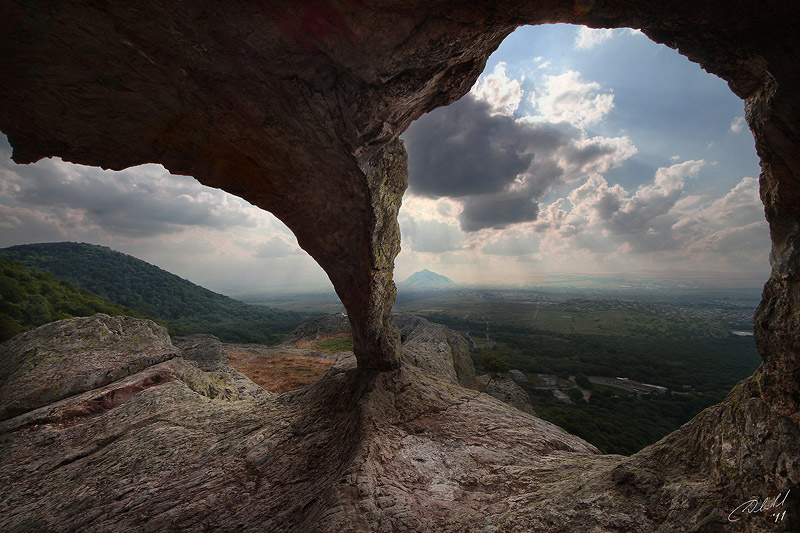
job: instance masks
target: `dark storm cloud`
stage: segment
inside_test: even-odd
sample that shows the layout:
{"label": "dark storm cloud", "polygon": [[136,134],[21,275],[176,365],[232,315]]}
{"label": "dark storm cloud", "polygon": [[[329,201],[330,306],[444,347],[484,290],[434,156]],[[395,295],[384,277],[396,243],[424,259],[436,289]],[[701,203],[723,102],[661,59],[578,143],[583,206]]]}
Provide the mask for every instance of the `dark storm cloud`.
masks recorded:
{"label": "dark storm cloud", "polygon": [[470,197],[465,200],[460,218],[461,227],[464,231],[471,232],[486,228],[502,229],[512,224],[536,220],[538,213],[538,203],[528,194],[521,194],[514,192],[503,192],[495,194]]}
{"label": "dark storm cloud", "polygon": [[[98,168],[72,165],[56,160],[44,160],[32,165],[16,165],[8,159],[10,148],[4,138],[0,150],[4,203],[9,209],[24,208],[64,220],[71,211],[73,223],[98,226],[107,232],[132,237],[144,237],[170,233],[192,226],[222,229],[237,226],[251,227],[255,225],[243,202],[231,199],[222,191],[203,187],[191,177],[169,175],[161,166],[147,165],[119,172],[105,171]],[[73,216],[76,211],[80,213],[80,217]]]}
{"label": "dark storm cloud", "polygon": [[534,221],[538,215],[538,201],[552,186],[583,177],[588,173],[602,172],[636,151],[626,138],[587,138],[583,131],[564,122],[556,123],[515,119],[509,116],[494,114],[489,104],[469,94],[449,106],[435,110],[416,121],[403,136],[409,156],[409,191],[413,194],[434,198],[447,197],[459,199],[464,206],[460,216],[461,230],[469,232],[490,228],[503,228],[513,224]]}
{"label": "dark storm cloud", "polygon": [[485,228],[501,229],[517,223],[531,222],[537,220],[539,212],[538,200],[547,190],[550,185],[561,182],[563,171],[555,162],[548,160],[540,162],[534,162],[529,168],[527,173],[516,181],[513,187],[493,194],[478,195],[466,197],[462,201],[463,209],[459,217],[461,229],[468,232],[478,231]]}
{"label": "dark storm cloud", "polygon": [[409,156],[409,188],[412,193],[429,197],[461,197],[473,195],[497,193],[503,190],[530,167],[538,150],[552,150],[570,140],[568,127],[549,125],[532,125],[515,121],[512,117],[492,114],[489,104],[468,94],[453,104],[436,110],[418,119],[403,136]]}

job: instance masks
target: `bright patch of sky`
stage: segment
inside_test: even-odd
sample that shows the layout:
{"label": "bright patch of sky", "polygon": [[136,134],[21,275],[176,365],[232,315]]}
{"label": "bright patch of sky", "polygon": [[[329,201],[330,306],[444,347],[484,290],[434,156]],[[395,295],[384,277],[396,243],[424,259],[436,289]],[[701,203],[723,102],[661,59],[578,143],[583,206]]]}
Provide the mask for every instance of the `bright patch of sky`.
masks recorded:
{"label": "bright patch of sky", "polygon": [[[403,251],[397,259],[396,280],[427,267],[460,282],[527,282],[546,273],[660,271],[757,272],[756,279],[767,279],[769,238],[758,193],[758,162],[743,114],[743,103],[728,90],[726,84],[668,48],[654,44],[639,32],[628,30],[597,30],[565,25],[518,28],[498,49],[472,91],[458,102],[422,117],[403,135],[409,153],[410,185],[400,215]],[[159,165],[146,165],[116,172],[66,163],[57,158],[19,166],[10,161],[11,146],[0,136],[0,246],[70,240],[105,245],[140,258],[211,289],[231,294],[277,289],[331,288],[325,273],[298,245],[292,233],[274,216],[224,192],[202,186],[192,178],[171,175]]]}

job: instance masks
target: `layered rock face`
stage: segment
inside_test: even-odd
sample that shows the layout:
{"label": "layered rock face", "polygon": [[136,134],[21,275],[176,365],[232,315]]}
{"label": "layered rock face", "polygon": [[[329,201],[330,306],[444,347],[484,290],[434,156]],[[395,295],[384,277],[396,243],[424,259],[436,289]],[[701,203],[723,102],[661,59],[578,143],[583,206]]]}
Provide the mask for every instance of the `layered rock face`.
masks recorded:
{"label": "layered rock face", "polygon": [[165,330],[151,322],[146,322],[128,317],[112,317],[101,314],[72,321],[59,321],[44,326],[36,332],[19,335],[4,344],[0,364],[0,421],[7,419],[79,393],[94,389],[128,376],[153,365],[175,357],[179,352],[172,344]]}
{"label": "layered rock face", "polygon": [[[755,495],[766,497],[799,485],[797,425],[800,421],[800,212],[800,73],[794,63],[800,49],[800,4],[781,0],[722,2],[594,0],[531,2],[308,1],[167,3],[148,0],[102,4],[77,0],[53,3],[8,0],[0,5],[0,130],[8,134],[17,163],[55,155],[74,162],[118,169],[150,161],[226,190],[276,214],[296,233],[299,244],[325,268],[347,310],[361,370],[398,367],[401,337],[388,316],[394,297],[392,262],[399,249],[396,215],[405,183],[406,157],[397,137],[418,115],[463,96],[477,78],[490,52],[518,25],[567,21],[597,27],[634,26],[728,81],[732,90],[745,100],[746,115],[762,162],[761,191],[772,236],[772,273],[756,316],[755,335],[764,363],[756,376],[732,392],[728,400],[622,466],[619,458],[561,460],[560,454],[543,456],[542,440],[527,434],[493,462],[470,456],[474,464],[512,465],[510,469],[480,470],[489,478],[458,478],[462,492],[452,491],[434,472],[447,472],[446,452],[456,435],[475,450],[486,444],[448,416],[470,418],[455,405],[480,405],[487,417],[493,408],[455,399],[467,394],[404,369],[380,375],[341,369],[314,392],[331,405],[314,403],[287,415],[272,405],[212,418],[214,431],[241,431],[240,443],[266,424],[277,424],[288,441],[346,458],[332,466],[309,454],[295,478],[292,452],[253,452],[258,443],[236,444],[207,436],[208,414],[192,420],[191,410],[215,400],[199,400],[174,379],[169,403],[143,389],[132,401],[172,406],[155,430],[176,433],[175,447],[198,437],[236,450],[241,473],[252,472],[247,493],[274,498],[275,506],[250,516],[282,524],[310,520],[319,527],[421,529],[461,523],[446,512],[427,519],[388,505],[400,496],[378,484],[388,464],[417,466],[418,478],[441,502],[465,497],[486,516],[506,516],[505,528],[568,527],[563,520],[597,509],[599,529],[649,530],[725,529],[719,509]],[[159,494],[176,479],[188,486],[184,507],[175,507],[165,498],[144,511],[144,496],[126,508],[104,507],[99,516],[85,499],[66,506],[87,521],[137,509],[131,530],[158,515],[198,529],[221,500],[235,510],[240,488],[214,500],[204,478],[177,475],[206,457],[199,453],[158,468],[176,475],[162,480],[150,471],[143,494]],[[63,459],[62,483],[78,476],[79,459],[112,461],[100,452],[116,449],[116,438],[89,446],[92,432],[103,428],[82,426],[63,438],[75,444],[77,459]],[[413,419],[431,422],[442,439],[440,462],[427,471],[413,457]],[[374,420],[393,420],[407,429],[393,433],[406,456],[363,444]],[[306,481],[304,513],[271,485],[272,478]],[[388,398],[439,390],[430,407],[407,415]],[[525,479],[498,494],[522,496],[504,500],[479,489],[500,472]],[[67,434],[15,433],[17,451]],[[586,486],[572,510],[547,495]],[[736,522],[737,531],[790,527],[787,521]],[[48,529],[30,513],[12,523],[19,529]],[[110,479],[100,475],[83,493],[97,498]],[[226,466],[208,470],[221,486],[229,486]],[[7,510],[35,504],[16,496],[4,499]],[[58,491],[40,493],[15,485],[19,493],[55,499]],[[119,476],[138,476],[123,456]],[[327,439],[333,434],[350,436],[341,445]],[[383,461],[358,463],[366,455]],[[302,477],[317,468],[319,479]],[[159,450],[155,436],[147,453]],[[246,521],[244,509],[230,515]],[[55,472],[59,464],[41,463]]]}

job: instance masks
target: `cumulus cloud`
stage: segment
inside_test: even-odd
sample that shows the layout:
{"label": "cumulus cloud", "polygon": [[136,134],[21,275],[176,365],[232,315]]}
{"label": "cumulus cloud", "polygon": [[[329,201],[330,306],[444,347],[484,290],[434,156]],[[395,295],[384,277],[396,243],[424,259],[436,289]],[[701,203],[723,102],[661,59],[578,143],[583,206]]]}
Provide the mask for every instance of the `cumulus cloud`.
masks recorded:
{"label": "cumulus cloud", "polygon": [[578,50],[589,50],[609,40],[613,37],[621,35],[644,35],[640,30],[630,29],[594,29],[583,26],[578,28],[575,37],[574,48]]}
{"label": "cumulus cloud", "polygon": [[746,122],[744,116],[736,116],[731,123],[729,131],[734,133],[738,133],[742,131],[746,126]]}
{"label": "cumulus cloud", "polygon": [[582,25],[577,31],[576,34],[574,46],[577,49],[588,50],[612,38],[614,34],[614,29],[592,29]]}
{"label": "cumulus cloud", "polygon": [[600,122],[614,107],[614,95],[609,91],[603,92],[600,85],[595,82],[585,82],[580,79],[580,73],[575,71],[567,71],[561,74],[544,76],[542,86],[531,95],[530,99],[540,115],[547,121],[554,122],[564,121],[581,128]]}
{"label": "cumulus cloud", "polygon": [[481,77],[472,89],[471,92],[476,98],[487,102],[491,107],[494,114],[512,115],[517,109],[522,99],[523,91],[519,80],[509,78],[506,73],[506,64],[501,61],[490,74]]}
{"label": "cumulus cloud", "polygon": [[565,146],[559,155],[559,165],[570,178],[569,180],[581,178],[588,174],[602,174],[613,168],[617,167],[636,154],[638,150],[629,137],[625,136],[619,137],[604,137],[598,136],[589,138],[582,135],[572,142]]}
{"label": "cumulus cloud", "polygon": [[603,176],[596,175],[591,177],[582,185],[573,190],[568,197],[573,209],[564,220],[572,233],[584,228],[601,229],[614,241],[625,243],[628,250],[634,252],[647,252],[676,249],[680,243],[671,228],[678,222],[678,216],[671,212],[681,197],[685,179],[696,176],[706,162],[700,160],[681,163],[658,169],[652,183],[641,185],[631,194],[618,184],[610,185]]}
{"label": "cumulus cloud", "polygon": [[[425,204],[438,220],[412,225],[401,217],[405,250],[413,254],[419,248],[437,253],[450,266],[460,262],[477,261],[486,267],[514,270],[513,264],[532,262],[542,268],[557,265],[580,265],[584,268],[610,269],[631,268],[697,267],[724,270],[747,268],[756,269],[763,264],[769,249],[769,236],[758,194],[757,180],[746,177],[721,196],[711,198],[685,192],[687,182],[698,177],[708,165],[704,160],[691,160],[660,168],[645,183],[630,189],[609,181],[602,175],[596,174],[584,179],[567,194],[547,204],[525,203],[524,189],[509,189],[506,193],[469,197],[462,200],[463,209],[452,208],[454,201],[446,200],[448,209],[439,209],[438,201],[414,197],[410,203],[415,216],[423,217]],[[534,222],[516,224],[512,221],[533,217],[524,213],[535,206],[537,212]],[[481,232],[461,233],[455,224],[457,220],[465,232],[471,223],[481,228]],[[422,246],[409,240],[405,232],[411,226],[415,239],[428,239]]]}
{"label": "cumulus cloud", "polygon": [[3,198],[8,225],[10,213],[16,211],[29,219],[33,211],[41,212],[40,218],[49,216],[61,226],[79,226],[130,237],[144,237],[172,233],[187,227],[202,227],[219,229],[256,226],[252,214],[252,206],[222,191],[202,186],[191,177],[170,175],[161,165],[144,165],[117,172],[67,163],[57,159],[46,159],[31,165],[15,165],[6,158],[0,172],[0,177],[5,184]]}
{"label": "cumulus cloud", "polygon": [[745,177],[723,196],[705,204],[699,205],[690,205],[681,211],[681,218],[672,228],[686,240],[696,240],[708,234],[709,229],[730,228],[749,224],[754,221],[764,220],[764,209],[759,197],[758,180],[751,177]]}
{"label": "cumulus cloud", "polygon": [[672,265],[703,265],[721,270],[746,267],[758,268],[767,256],[770,240],[759,197],[757,180],[746,177],[721,197],[711,198],[685,194],[686,182],[697,177],[708,164],[701,159],[679,163],[658,169],[650,180],[632,190],[610,183],[601,175],[591,176],[567,195],[542,208],[539,218],[531,227],[539,236],[539,251],[535,257],[574,261],[584,253],[594,258],[585,260],[607,264],[615,257],[625,257],[628,262],[644,261],[652,267],[667,262]]}
{"label": "cumulus cloud", "polygon": [[560,231],[565,222],[568,213],[565,208],[566,204],[566,199],[562,197],[557,199],[539,213],[540,215],[535,225],[533,226],[536,232],[544,232],[550,230]]}
{"label": "cumulus cloud", "polygon": [[743,226],[723,228],[704,237],[691,244],[687,249],[691,252],[713,252],[719,254],[751,254],[752,250],[761,248],[765,256],[769,248],[768,243],[770,242],[768,225],[764,219]]}
{"label": "cumulus cloud", "polygon": [[409,189],[412,194],[434,198],[447,197],[459,199],[463,208],[458,216],[463,231],[476,231],[487,228],[500,228],[519,223],[534,221],[538,215],[538,199],[555,185],[583,178],[588,174],[604,172],[632,156],[637,150],[628,137],[589,137],[579,128],[564,122],[554,123],[526,118],[517,119],[494,113],[489,103],[469,94],[456,103],[434,111],[415,122],[404,135],[409,157]]}
{"label": "cumulus cloud", "polygon": [[730,224],[753,219],[764,218],[764,207],[760,200],[758,179],[750,177],[745,177],[724,196],[714,201],[705,212],[706,216],[717,223]]}

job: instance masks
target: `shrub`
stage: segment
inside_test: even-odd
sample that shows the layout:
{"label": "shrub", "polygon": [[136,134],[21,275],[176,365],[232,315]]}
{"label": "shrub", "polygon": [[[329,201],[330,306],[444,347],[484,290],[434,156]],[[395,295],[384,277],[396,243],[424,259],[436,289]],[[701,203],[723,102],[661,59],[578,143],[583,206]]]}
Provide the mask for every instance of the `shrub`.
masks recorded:
{"label": "shrub", "polygon": [[502,374],[508,372],[509,366],[507,359],[494,354],[486,353],[481,354],[481,366],[484,372],[492,374]]}

